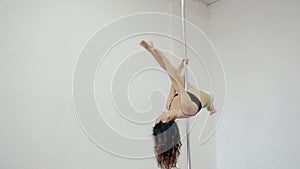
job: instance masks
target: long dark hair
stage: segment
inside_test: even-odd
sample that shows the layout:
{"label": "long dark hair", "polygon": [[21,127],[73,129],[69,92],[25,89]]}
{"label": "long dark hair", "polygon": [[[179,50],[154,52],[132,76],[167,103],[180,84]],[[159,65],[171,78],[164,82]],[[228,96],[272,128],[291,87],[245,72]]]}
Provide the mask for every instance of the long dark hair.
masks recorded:
{"label": "long dark hair", "polygon": [[156,155],[156,159],[159,167],[163,169],[171,169],[172,167],[176,167],[177,160],[180,154],[181,142],[179,130],[177,125],[175,121],[173,120],[166,123],[158,122],[153,128],[153,132],[154,142],[155,144],[154,151]]}

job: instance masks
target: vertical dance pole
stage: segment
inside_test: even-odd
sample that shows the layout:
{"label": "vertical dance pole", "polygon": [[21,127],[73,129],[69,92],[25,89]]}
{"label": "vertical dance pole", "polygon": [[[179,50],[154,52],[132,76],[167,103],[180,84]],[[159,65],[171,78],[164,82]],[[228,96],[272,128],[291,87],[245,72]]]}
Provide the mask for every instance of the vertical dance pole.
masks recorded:
{"label": "vertical dance pole", "polygon": [[[184,52],[185,60],[187,61],[188,58],[186,48],[186,39],[185,22],[185,1],[183,0],[181,2],[181,7],[182,7],[181,11],[182,17],[181,15],[182,23],[182,30],[183,36]],[[189,131],[189,119],[186,119],[186,129],[187,151],[187,169],[191,169],[191,155],[190,148]],[[186,92],[188,89],[188,74],[187,65],[185,61],[184,68],[184,85]]]}

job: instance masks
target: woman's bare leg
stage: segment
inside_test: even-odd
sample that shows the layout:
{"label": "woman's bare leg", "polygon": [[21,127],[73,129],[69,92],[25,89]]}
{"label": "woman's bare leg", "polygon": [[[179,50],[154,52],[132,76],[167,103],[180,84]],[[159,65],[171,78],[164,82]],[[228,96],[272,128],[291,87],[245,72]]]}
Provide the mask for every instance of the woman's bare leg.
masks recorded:
{"label": "woman's bare leg", "polygon": [[154,48],[151,42],[147,42],[143,41],[142,40],[141,45],[149,51],[153,56],[159,64],[168,74],[176,91],[178,92],[179,96],[181,99],[181,107],[185,114],[193,115],[196,111],[198,109],[196,104],[193,102],[191,100],[187,92],[185,91],[184,86],[184,80],[183,78],[177,70],[170,62],[162,52],[158,49]]}
{"label": "woman's bare leg", "polygon": [[[141,45],[150,52],[159,64],[169,75],[169,76],[173,76],[175,77],[171,77],[171,79],[177,78],[176,80],[182,85],[184,85],[184,81],[183,77],[179,74],[177,70],[170,62],[160,50],[154,48],[152,42],[147,42],[143,41],[142,40]],[[175,87],[178,84],[174,84],[175,86],[174,85],[175,90],[178,92],[180,92],[179,89],[179,87]],[[174,76],[174,75],[179,76],[177,77]]]}

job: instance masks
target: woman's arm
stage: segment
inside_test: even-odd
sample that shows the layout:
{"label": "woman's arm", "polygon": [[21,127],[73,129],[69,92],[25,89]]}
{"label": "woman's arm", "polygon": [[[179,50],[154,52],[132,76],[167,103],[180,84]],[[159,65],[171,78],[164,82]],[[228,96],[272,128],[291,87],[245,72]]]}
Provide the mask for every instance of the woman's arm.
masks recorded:
{"label": "woman's arm", "polygon": [[174,96],[176,92],[175,88],[174,88],[172,84],[169,92],[169,95],[166,106],[167,110],[170,110],[171,104],[174,98]]}
{"label": "woman's arm", "polygon": [[[169,110],[175,94],[176,92],[175,88],[174,88],[172,84],[169,92],[169,95],[166,106],[167,110]],[[177,70],[180,74],[181,73],[184,66],[185,59],[183,59],[181,63],[178,65]],[[188,61],[187,59],[187,63],[188,65]]]}
{"label": "woman's arm", "polygon": [[186,62],[187,65],[189,61],[189,59],[185,60],[184,58],[177,68],[177,70],[180,74],[181,73],[184,66],[184,62]]}

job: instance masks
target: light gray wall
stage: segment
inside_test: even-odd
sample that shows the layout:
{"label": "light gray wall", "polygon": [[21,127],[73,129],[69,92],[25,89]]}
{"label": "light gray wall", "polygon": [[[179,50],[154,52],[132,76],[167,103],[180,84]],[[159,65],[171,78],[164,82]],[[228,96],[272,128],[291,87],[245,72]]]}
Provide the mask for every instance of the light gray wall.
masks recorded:
{"label": "light gray wall", "polygon": [[[190,60],[189,69],[190,67],[189,75],[189,79],[195,87],[209,91],[212,91],[210,80],[214,80],[209,75],[213,76],[212,62],[212,58],[216,57],[214,53],[206,50],[213,49],[207,38],[202,35],[201,30],[205,35],[209,35],[209,12],[207,6],[194,0],[187,0],[186,3],[186,28],[187,44],[197,52],[198,56],[196,56],[188,47],[187,53]],[[204,110],[194,118],[192,118],[191,124],[193,124],[190,134],[191,143],[192,168],[201,168],[216,169],[216,157],[215,138],[213,134],[217,124],[216,123],[220,118],[220,114],[213,116],[208,116],[207,112]],[[172,1],[171,13],[172,13],[180,17],[181,13],[180,1]],[[174,50],[181,58],[183,55],[183,48],[181,44],[177,43],[173,43]],[[178,167],[186,168],[186,144],[184,144],[182,155],[180,159],[183,163]],[[172,31],[174,35],[183,33],[181,27],[176,26],[172,26]],[[185,121],[179,123],[182,132],[185,130]],[[193,29],[191,25],[187,24],[190,22],[200,29],[200,31]],[[175,60],[171,60],[175,62]],[[213,86],[214,90],[215,86]],[[204,140],[208,139],[208,141]]]}
{"label": "light gray wall", "polygon": [[299,16],[300,1],[292,0],[283,1],[279,0],[221,0],[210,7],[210,26],[211,36],[222,57],[228,84],[228,92],[226,105],[226,109],[222,123],[217,133],[217,160],[219,169],[236,169],[240,168],[247,169],[280,169],[285,168],[294,169],[298,169],[300,166],[299,158],[300,154],[300,129],[299,122],[300,118],[298,104],[300,97],[300,93],[299,89],[300,83],[299,74],[300,50],[299,46],[300,32],[299,34],[300,27]]}
{"label": "light gray wall", "polygon": [[[55,168],[59,169],[106,168],[156,168],[155,160],[151,158],[138,160],[121,158],[108,153],[98,148],[83,132],[77,120],[73,104],[72,87],[73,73],[79,52],[89,37],[98,29],[112,20],[122,16],[138,12],[158,12],[173,13],[179,16],[180,5],[179,1],[161,0],[129,0],[125,2],[121,0],[103,1],[42,1],[32,0],[26,1],[0,1],[0,75],[1,79],[0,88],[0,168],[13,169],[38,169],[42,168],[49,169]],[[196,145],[200,128],[194,128],[192,132],[192,147],[193,167],[216,168],[214,138],[202,146]],[[187,18],[202,29],[208,32],[208,12],[206,7],[197,1],[188,1]],[[119,122],[115,127],[131,134],[140,134],[144,136],[151,133],[151,124],[134,130],[122,128],[123,123]],[[163,83],[162,91],[167,92],[169,80],[165,76],[161,76]],[[175,52],[176,44],[164,44],[162,40],[158,44]],[[186,165],[185,152],[184,147],[179,164],[183,169]],[[179,33],[180,28],[172,28],[172,20],[170,20],[170,32]],[[137,87],[143,85],[147,86],[148,82],[136,83]],[[112,144],[118,142],[118,140],[112,140]],[[193,71],[198,71],[195,65]],[[146,147],[151,148],[152,144]],[[153,79],[158,78],[153,75]],[[137,93],[133,97],[137,98]],[[103,137],[108,135],[103,133]],[[213,120],[210,125],[214,124]]]}

